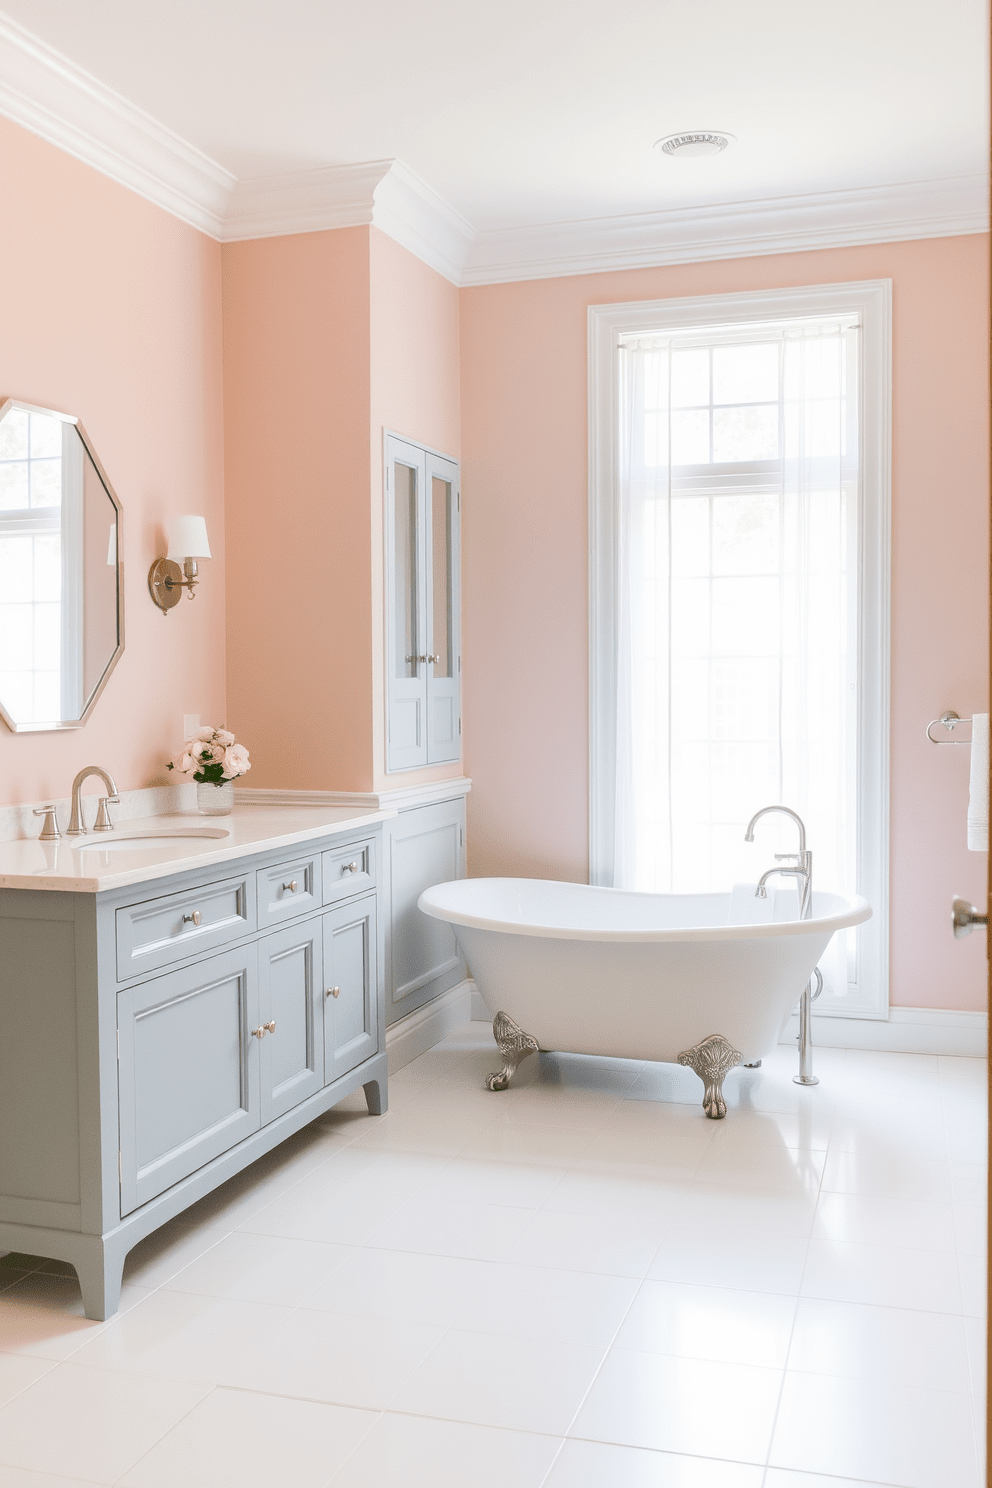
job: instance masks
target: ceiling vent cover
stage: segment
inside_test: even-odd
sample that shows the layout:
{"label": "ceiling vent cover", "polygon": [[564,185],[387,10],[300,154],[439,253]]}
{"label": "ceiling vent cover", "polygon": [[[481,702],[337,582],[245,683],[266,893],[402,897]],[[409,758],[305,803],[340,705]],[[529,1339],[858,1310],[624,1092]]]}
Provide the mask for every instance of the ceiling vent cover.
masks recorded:
{"label": "ceiling vent cover", "polygon": [[717,155],[725,150],[735,137],[727,132],[711,130],[696,130],[677,133],[664,137],[654,143],[667,156],[683,158]]}

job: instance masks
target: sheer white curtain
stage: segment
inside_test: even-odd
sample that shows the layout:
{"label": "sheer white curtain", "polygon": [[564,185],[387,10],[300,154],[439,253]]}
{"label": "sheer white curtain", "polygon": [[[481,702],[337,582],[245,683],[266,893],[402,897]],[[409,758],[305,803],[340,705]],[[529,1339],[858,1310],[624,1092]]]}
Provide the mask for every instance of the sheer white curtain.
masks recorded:
{"label": "sheer white curtain", "polygon": [[[697,329],[689,334],[627,336],[620,347],[617,717],[614,882],[621,887],[667,892],[720,890],[769,866],[772,851],[794,850],[794,830],[768,819],[756,848],[743,844],[744,825],[758,807],[777,802],[794,806],[807,821],[817,883],[854,891],[856,875],[858,584],[858,324],[852,319]],[[838,936],[829,973],[833,994],[843,996],[852,949]]]}

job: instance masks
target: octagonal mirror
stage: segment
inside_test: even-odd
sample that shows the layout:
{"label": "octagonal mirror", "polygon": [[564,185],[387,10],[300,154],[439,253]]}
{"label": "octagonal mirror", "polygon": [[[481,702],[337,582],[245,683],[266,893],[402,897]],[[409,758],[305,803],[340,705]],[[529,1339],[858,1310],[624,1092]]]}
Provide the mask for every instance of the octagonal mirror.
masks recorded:
{"label": "octagonal mirror", "polygon": [[121,506],[83,429],[76,418],[9,399],[0,406],[0,716],[14,732],[75,728],[86,720],[123,649],[123,580],[120,554]]}

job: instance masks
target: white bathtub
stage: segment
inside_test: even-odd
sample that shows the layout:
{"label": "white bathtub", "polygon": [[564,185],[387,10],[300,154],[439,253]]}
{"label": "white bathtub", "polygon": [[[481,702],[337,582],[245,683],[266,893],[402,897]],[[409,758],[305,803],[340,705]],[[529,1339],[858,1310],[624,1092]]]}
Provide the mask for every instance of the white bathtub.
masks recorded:
{"label": "white bathtub", "polygon": [[[508,1063],[491,1088],[504,1088],[520,1058],[534,1048],[675,1063],[716,1034],[738,1057],[723,1065],[756,1062],[771,1050],[834,932],[869,919],[871,907],[862,897],[814,891],[811,920],[783,919],[761,924],[728,924],[731,894],[655,895],[550,881],[519,879],[469,879],[440,884],[419,896],[420,910],[451,925],[478,989],[494,1017],[504,1013],[526,1038],[526,1047],[514,1046],[504,1025],[500,1044]],[[683,1058],[708,1083],[715,1076],[717,1104],[722,1103],[711,1049],[704,1058]]]}

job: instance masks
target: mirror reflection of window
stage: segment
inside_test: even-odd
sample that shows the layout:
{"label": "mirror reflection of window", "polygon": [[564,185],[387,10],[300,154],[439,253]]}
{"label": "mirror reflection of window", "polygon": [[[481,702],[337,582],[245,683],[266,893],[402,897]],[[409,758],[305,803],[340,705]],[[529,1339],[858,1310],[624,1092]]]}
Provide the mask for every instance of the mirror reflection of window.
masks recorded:
{"label": "mirror reflection of window", "polygon": [[39,722],[62,717],[62,586],[63,428],[76,437],[74,428],[53,417],[14,408],[0,423],[0,692],[9,711],[18,722]]}

